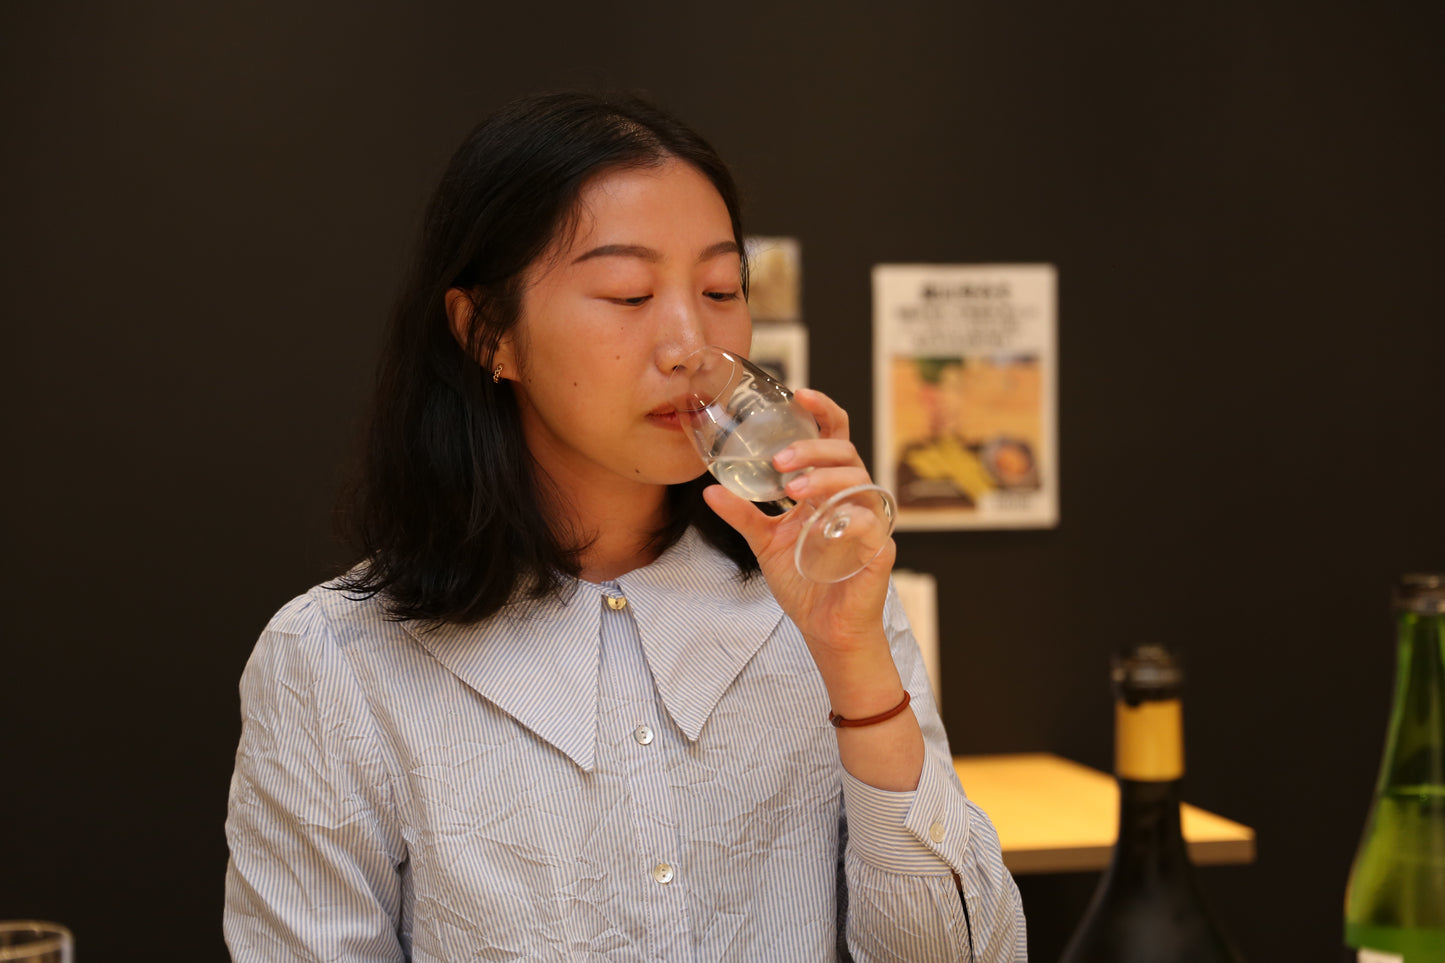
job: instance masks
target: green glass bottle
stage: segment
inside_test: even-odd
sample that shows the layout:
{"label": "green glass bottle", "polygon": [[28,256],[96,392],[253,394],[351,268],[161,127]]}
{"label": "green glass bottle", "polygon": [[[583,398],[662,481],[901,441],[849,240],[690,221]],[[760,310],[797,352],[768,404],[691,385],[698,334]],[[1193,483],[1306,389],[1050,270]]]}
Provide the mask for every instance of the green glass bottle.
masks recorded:
{"label": "green glass bottle", "polygon": [[1414,575],[1403,578],[1394,596],[1397,625],[1397,664],[1394,696],[1382,764],[1370,813],[1349,877],[1345,901],[1345,944],[1358,951],[1359,963],[1438,963],[1445,960],[1445,575]]}

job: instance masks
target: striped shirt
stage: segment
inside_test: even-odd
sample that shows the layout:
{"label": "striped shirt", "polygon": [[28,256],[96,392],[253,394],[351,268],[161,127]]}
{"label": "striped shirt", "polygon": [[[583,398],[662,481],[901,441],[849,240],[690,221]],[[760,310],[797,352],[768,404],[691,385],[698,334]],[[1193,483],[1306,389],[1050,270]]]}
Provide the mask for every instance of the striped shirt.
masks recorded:
{"label": "striped shirt", "polygon": [[919,652],[893,591],[883,614],[892,650],[927,742],[927,759],[917,791],[893,794],[856,781],[841,768],[824,686],[800,635],[759,578],[742,582],[729,561],[691,532],[656,562],[601,585],[577,581],[563,599],[516,603],[479,624],[430,627],[387,620],[379,600],[356,601],[323,585],[286,605],[264,630],[241,680],[243,729],[229,798],[225,935],[234,960],[825,961],[1023,960],[1025,936],[1018,891],[1002,864],[996,832],[959,785]]}

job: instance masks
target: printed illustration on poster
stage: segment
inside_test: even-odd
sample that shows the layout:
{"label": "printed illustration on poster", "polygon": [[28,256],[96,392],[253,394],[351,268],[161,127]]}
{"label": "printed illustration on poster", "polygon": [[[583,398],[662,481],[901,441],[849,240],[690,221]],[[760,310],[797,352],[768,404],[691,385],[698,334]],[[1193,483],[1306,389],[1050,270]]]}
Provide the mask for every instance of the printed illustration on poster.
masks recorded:
{"label": "printed illustration on poster", "polygon": [[1056,431],[1056,271],[1050,264],[876,265],[873,271],[874,311],[875,478],[898,497],[900,530],[1052,527],[1058,524],[1059,474]]}

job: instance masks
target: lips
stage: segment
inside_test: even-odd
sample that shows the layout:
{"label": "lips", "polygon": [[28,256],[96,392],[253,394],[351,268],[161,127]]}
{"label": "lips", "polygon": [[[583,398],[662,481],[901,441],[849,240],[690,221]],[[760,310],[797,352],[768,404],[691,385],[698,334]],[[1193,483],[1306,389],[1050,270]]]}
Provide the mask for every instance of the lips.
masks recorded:
{"label": "lips", "polygon": [[657,407],[648,413],[647,417],[649,421],[664,427],[673,428],[679,427],[678,411],[673,404],[664,404]]}

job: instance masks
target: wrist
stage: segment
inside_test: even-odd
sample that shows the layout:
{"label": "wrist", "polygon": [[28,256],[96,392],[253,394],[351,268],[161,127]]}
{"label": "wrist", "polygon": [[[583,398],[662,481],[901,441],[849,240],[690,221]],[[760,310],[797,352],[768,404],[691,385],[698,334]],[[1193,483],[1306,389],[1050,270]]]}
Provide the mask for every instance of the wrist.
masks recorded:
{"label": "wrist", "polygon": [[911,701],[911,694],[905,689],[899,702],[891,708],[873,716],[848,718],[843,716],[835,711],[830,713],[829,718],[830,723],[836,728],[863,728],[884,723],[899,715],[908,708]]}
{"label": "wrist", "polygon": [[908,693],[889,654],[885,651],[883,659],[863,658],[843,661],[825,666],[820,663],[819,668],[828,696],[830,713],[848,719],[868,719],[896,708]]}

